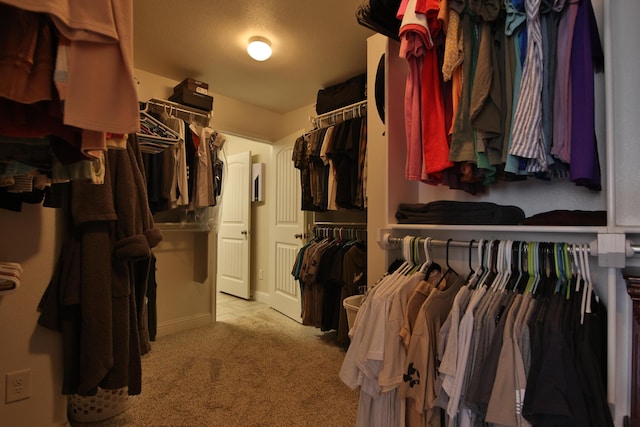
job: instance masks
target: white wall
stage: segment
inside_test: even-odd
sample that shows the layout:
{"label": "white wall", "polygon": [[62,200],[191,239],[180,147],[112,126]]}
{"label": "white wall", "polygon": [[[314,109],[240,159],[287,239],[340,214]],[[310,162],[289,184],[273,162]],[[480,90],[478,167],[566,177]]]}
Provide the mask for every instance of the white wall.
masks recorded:
{"label": "white wall", "polygon": [[[11,212],[0,208],[0,235],[3,243],[0,247],[0,261],[20,263],[24,270],[20,287],[12,293],[0,297],[0,425],[16,427],[46,426],[61,425],[66,422],[66,398],[61,394],[62,380],[62,343],[60,334],[37,325],[38,315],[37,306],[51,278],[62,240],[59,232],[61,228],[56,209],[24,204],[21,212]],[[5,404],[5,373],[31,369],[31,397],[26,400]]]}

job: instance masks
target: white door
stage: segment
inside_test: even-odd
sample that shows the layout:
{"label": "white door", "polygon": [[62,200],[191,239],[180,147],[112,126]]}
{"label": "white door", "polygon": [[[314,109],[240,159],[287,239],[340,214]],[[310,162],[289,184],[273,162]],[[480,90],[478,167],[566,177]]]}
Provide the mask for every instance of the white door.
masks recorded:
{"label": "white door", "polygon": [[250,250],[251,232],[250,228],[251,218],[250,194],[251,184],[251,151],[228,156],[225,166],[227,170],[222,197],[220,220],[218,231],[217,252],[217,290],[246,299],[250,299]]}
{"label": "white door", "polygon": [[271,200],[273,200],[270,218],[271,227],[270,250],[270,264],[274,267],[270,268],[270,307],[301,323],[301,297],[299,284],[293,277],[291,273],[299,250],[305,242],[309,215],[301,210],[301,194],[299,170],[294,168],[292,160],[293,148],[296,138],[303,134],[303,130],[277,141],[273,145],[271,167]]}

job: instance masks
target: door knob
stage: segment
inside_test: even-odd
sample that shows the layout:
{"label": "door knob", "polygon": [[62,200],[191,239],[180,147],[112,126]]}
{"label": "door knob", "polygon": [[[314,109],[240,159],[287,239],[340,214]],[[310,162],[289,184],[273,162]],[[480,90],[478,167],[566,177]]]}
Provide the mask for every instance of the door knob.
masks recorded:
{"label": "door knob", "polygon": [[243,230],[242,229],[241,234],[246,236],[248,233],[248,231],[247,230]]}
{"label": "door knob", "polygon": [[307,237],[308,236],[307,233],[298,233],[293,236],[297,239],[302,239]]}

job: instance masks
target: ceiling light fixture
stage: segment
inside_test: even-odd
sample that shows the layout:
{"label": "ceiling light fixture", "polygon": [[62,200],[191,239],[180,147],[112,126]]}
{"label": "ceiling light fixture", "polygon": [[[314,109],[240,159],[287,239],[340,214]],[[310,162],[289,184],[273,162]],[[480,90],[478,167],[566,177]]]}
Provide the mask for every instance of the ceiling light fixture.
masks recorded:
{"label": "ceiling light fixture", "polygon": [[249,39],[249,43],[247,47],[247,52],[254,60],[259,61],[265,61],[270,57],[272,53],[271,44],[269,40],[265,38],[256,36]]}

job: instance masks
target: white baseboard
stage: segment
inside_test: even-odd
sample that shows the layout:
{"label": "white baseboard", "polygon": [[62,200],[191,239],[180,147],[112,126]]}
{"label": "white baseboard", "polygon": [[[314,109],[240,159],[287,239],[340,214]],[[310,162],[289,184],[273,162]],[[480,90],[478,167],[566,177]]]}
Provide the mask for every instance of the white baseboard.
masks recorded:
{"label": "white baseboard", "polygon": [[260,302],[267,304],[271,303],[270,302],[270,294],[266,292],[258,291],[256,291],[253,296],[255,301]]}
{"label": "white baseboard", "polygon": [[214,320],[211,313],[202,313],[178,319],[175,319],[158,323],[156,336],[164,336],[199,327],[208,325],[214,322]]}

